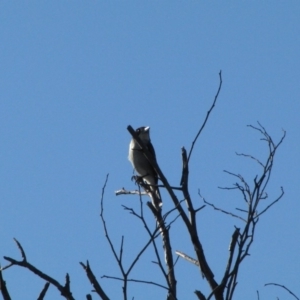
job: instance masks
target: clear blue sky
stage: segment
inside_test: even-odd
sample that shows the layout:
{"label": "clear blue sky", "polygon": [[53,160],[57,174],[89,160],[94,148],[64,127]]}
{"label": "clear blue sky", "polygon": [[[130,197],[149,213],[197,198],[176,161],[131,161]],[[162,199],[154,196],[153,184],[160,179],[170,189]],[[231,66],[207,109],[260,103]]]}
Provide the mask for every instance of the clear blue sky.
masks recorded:
{"label": "clear blue sky", "polygon": [[[190,190],[195,202],[202,203],[197,194],[198,188],[207,200],[229,209],[244,202],[239,194],[220,191],[218,187],[232,184],[235,180],[222,173],[224,169],[243,174],[251,183],[258,169],[248,161],[235,156],[235,151],[250,153],[264,160],[266,149],[258,134],[245,126],[260,121],[276,141],[281,137],[283,128],[287,131],[287,138],[278,152],[268,192],[271,200],[278,195],[283,185],[285,197],[261,218],[251,255],[242,266],[235,299],[256,299],[256,290],[260,291],[261,299],[290,299],[288,294],[275,287],[262,287],[267,281],[284,284],[299,295],[300,258],[299,222],[300,208],[299,193],[300,163],[299,159],[300,63],[300,3],[295,1],[88,1],[0,1],[0,162],[0,214],[1,266],[6,265],[2,255],[21,258],[12,237],[21,242],[31,263],[63,283],[66,271],[70,273],[72,290],[76,299],[83,299],[92,288],[78,262],[88,259],[97,277],[111,299],[121,299],[122,291],[119,282],[99,278],[104,274],[119,276],[118,269],[107,245],[99,215],[101,190],[107,173],[111,175],[105,192],[105,212],[109,230],[115,245],[120,245],[121,235],[125,236],[125,260],[129,263],[147,237],[137,220],[122,209],[122,204],[138,208],[138,197],[115,197],[114,191],[121,188],[135,189],[131,180],[132,168],[127,159],[130,136],[125,127],[151,125],[151,135],[162,170],[174,186],[179,184],[181,168],[180,147],[189,147],[211,104],[219,83],[218,72],[223,71],[223,87],[215,109],[197,144],[191,161]],[[199,230],[206,255],[218,281],[223,273],[228,253],[228,245],[235,225],[242,225],[237,221],[206,208],[199,215]],[[45,283],[25,270],[15,267],[5,271],[4,276],[13,299],[35,299]],[[196,299],[192,291],[199,289],[208,294],[207,284],[193,265],[180,260],[177,265],[179,299]],[[150,250],[142,260],[131,276],[160,282],[162,276],[150,261],[155,258]],[[129,296],[140,299],[165,299],[165,292],[159,288],[145,285],[130,284]],[[179,221],[172,230],[173,248],[194,255]],[[47,299],[60,299],[58,291],[51,286]],[[164,209],[170,208],[170,200],[165,196]],[[154,226],[150,212],[146,212],[149,223]]]}

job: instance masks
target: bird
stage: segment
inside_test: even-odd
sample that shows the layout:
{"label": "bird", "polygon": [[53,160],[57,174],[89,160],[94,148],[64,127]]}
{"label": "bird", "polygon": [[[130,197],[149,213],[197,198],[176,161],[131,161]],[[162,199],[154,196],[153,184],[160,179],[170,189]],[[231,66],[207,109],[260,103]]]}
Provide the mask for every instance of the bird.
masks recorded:
{"label": "bird", "polygon": [[[159,190],[157,186],[158,182],[158,175],[151,163],[148,160],[144,154],[142,149],[135,139],[132,138],[129,145],[129,154],[128,158],[131,163],[135,171],[139,174],[141,179],[145,184],[149,186],[149,194],[152,200],[152,203],[157,210],[162,206],[162,202]],[[150,128],[148,125],[147,127],[143,126],[136,129],[135,131],[141,140],[147,148],[152,155],[153,158],[156,162],[156,156],[155,151],[150,139]]]}

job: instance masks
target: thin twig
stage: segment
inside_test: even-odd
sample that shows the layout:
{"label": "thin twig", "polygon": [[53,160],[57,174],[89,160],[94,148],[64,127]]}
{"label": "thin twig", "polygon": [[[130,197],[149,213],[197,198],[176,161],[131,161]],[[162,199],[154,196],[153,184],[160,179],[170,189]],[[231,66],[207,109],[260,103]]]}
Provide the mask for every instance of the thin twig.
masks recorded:
{"label": "thin twig", "polygon": [[[129,281],[131,282],[142,283],[154,285],[162,288],[168,290],[169,288],[158,283],[152,282],[154,281],[149,281],[134,279],[127,279],[128,283]],[[104,275],[100,278],[112,279],[122,281],[124,281],[124,279],[119,277],[106,275]]]}
{"label": "thin twig", "polygon": [[300,298],[297,297],[293,292],[283,285],[275,283],[268,283],[263,286],[275,285],[273,286],[278,286],[284,289],[290,293],[294,298],[295,296],[295,299],[300,300]]}
{"label": "thin twig", "polygon": [[256,218],[257,218],[267,211],[267,210],[277,202],[283,197],[284,193],[283,187],[281,187],[281,193],[277,199],[276,199],[263,210],[258,214],[257,214]]}
{"label": "thin twig", "polygon": [[258,163],[263,169],[264,167],[264,165],[256,158],[251,155],[246,154],[242,153],[237,153],[236,151],[236,155],[239,156],[241,156],[246,157],[252,159]]}
{"label": "thin twig", "polygon": [[16,242],[17,246],[19,249],[21,253],[21,255],[24,261],[27,261],[25,253],[21,245],[15,237],[14,240]]}
{"label": "thin twig", "polygon": [[243,218],[230,212],[229,212],[217,207],[213,204],[207,201],[206,200],[205,198],[201,196],[200,191],[199,189],[198,191],[198,195],[201,197],[205,204],[209,205],[211,207],[215,210],[219,211],[223,213],[239,219],[243,221],[244,222],[245,222],[247,221]]}
{"label": "thin twig", "polygon": [[191,148],[188,155],[188,162],[189,162],[193,149],[197,140],[205,126],[210,115],[210,114],[215,106],[217,100],[220,92],[221,91],[222,83],[222,71],[220,71],[219,74],[219,87],[216,94],[213,102],[212,105],[208,111],[205,119],[197,134],[196,135],[195,139],[193,140]]}

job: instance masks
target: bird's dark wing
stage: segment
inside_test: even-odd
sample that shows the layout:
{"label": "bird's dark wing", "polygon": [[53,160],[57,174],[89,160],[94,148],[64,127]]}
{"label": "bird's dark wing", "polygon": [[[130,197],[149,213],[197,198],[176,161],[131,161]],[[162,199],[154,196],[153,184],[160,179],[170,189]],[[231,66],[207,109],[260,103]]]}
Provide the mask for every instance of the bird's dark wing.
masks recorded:
{"label": "bird's dark wing", "polygon": [[152,155],[155,161],[156,161],[156,156],[154,148],[151,142],[150,141],[147,145],[147,147],[149,151]]}
{"label": "bird's dark wing", "polygon": [[[147,147],[149,151],[153,157],[156,162],[156,156],[154,148],[151,142],[150,141],[147,145]],[[157,185],[158,179],[158,175],[152,166],[151,167],[153,170],[155,178],[155,179]]]}

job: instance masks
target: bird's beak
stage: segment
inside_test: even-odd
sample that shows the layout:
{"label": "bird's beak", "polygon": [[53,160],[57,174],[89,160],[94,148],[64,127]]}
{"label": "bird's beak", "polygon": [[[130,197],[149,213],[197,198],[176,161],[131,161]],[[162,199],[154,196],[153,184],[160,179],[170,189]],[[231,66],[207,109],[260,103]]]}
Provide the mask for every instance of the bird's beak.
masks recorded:
{"label": "bird's beak", "polygon": [[148,126],[146,127],[145,128],[144,130],[146,131],[146,132],[150,130],[150,127]]}

